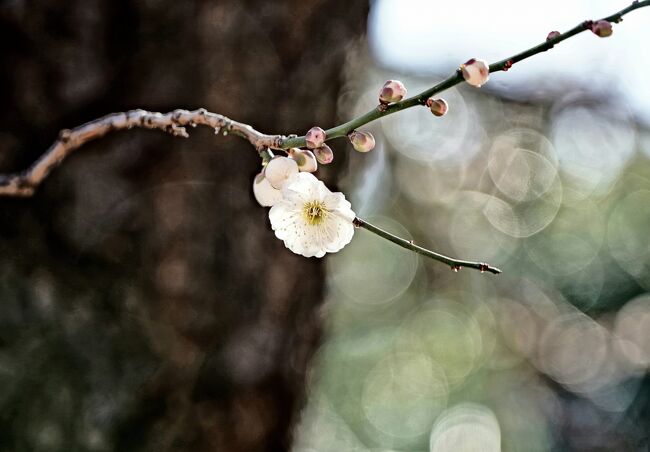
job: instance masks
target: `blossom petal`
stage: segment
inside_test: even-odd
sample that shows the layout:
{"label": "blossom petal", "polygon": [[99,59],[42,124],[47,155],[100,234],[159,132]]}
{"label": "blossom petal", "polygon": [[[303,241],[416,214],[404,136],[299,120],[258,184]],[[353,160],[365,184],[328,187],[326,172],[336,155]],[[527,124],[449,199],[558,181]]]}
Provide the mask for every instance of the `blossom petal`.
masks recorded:
{"label": "blossom petal", "polygon": [[[284,242],[285,246],[293,252],[308,257],[322,257],[328,252],[337,252],[350,242],[354,234],[353,221],[355,217],[350,204],[341,193],[333,193],[320,181],[310,173],[299,173],[291,178],[284,186],[282,190],[282,199],[273,205],[269,212],[269,219],[276,236]],[[306,216],[305,211],[306,205],[311,209],[320,205],[324,213],[316,221]]]}

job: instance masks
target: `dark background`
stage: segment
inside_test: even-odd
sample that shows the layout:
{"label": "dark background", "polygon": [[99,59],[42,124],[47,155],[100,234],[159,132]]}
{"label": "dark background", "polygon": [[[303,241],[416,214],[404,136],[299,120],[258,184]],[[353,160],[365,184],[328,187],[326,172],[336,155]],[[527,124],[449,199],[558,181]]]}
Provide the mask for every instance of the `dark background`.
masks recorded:
{"label": "dark background", "polygon": [[[0,199],[0,451],[208,450],[233,451],[287,450],[298,410],[304,403],[305,369],[321,337],[322,262],[293,255],[271,233],[265,211],[252,198],[251,182],[261,163],[253,149],[239,138],[216,136],[209,130],[195,129],[187,140],[152,131],[120,132],[80,149],[47,179],[32,199]],[[203,107],[249,124],[266,133],[301,133],[314,125],[332,126],[347,48],[364,34],[368,4],[335,0],[309,1],[172,1],[55,0],[51,1],[2,1],[0,12],[0,172],[24,170],[54,141],[60,129],[72,127],[111,112],[139,108],[157,111]],[[324,170],[320,175],[334,188],[333,171]]]}

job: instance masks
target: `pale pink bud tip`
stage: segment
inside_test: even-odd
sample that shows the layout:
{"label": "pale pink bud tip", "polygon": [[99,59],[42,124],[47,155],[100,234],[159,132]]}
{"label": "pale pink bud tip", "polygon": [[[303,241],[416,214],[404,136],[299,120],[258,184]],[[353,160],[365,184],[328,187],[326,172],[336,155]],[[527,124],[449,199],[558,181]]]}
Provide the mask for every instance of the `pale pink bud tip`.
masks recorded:
{"label": "pale pink bud tip", "polygon": [[320,164],[326,165],[332,162],[334,158],[334,155],[332,150],[327,144],[323,144],[322,146],[313,150],[314,153],[317,160]]}
{"label": "pale pink bud tip", "polygon": [[288,179],[293,175],[298,173],[298,164],[293,160],[287,157],[280,156],[272,159],[267,165],[264,172],[265,177],[269,182],[273,188],[281,189]]}
{"label": "pale pink bud tip", "polygon": [[305,138],[306,142],[308,148],[313,149],[317,148],[323,145],[325,141],[326,135],[325,131],[319,127],[312,127],[306,134]]}
{"label": "pale pink bud tip", "polygon": [[443,99],[433,99],[431,98],[427,100],[426,104],[434,115],[439,117],[445,115],[448,110],[448,106],[447,102]]}
{"label": "pale pink bud tip", "polygon": [[388,80],[383,86],[379,96],[380,103],[385,104],[396,102],[399,102],[406,95],[407,91],[404,85],[401,81],[395,80]]}
{"label": "pale pink bud tip", "polygon": [[375,140],[372,134],[368,132],[353,131],[353,132],[349,134],[349,138],[355,150],[359,152],[368,152],[372,150],[375,146]]}
{"label": "pale pink bud tip", "polygon": [[548,41],[557,37],[560,35],[560,32],[556,31],[551,31],[547,36],[546,40]]}
{"label": "pale pink bud tip", "polygon": [[470,59],[460,67],[463,76],[466,82],[475,87],[480,87],[488,81],[489,77],[489,66],[484,60],[476,59]]}
{"label": "pale pink bud tip", "polygon": [[593,23],[591,27],[591,31],[595,34],[600,37],[607,37],[613,34],[612,25],[609,21],[604,20],[600,20]]}
{"label": "pale pink bud tip", "polygon": [[292,148],[289,152],[289,156],[297,163],[299,171],[306,172],[316,172],[318,164],[315,155],[311,151],[307,150],[303,150],[296,148]]}

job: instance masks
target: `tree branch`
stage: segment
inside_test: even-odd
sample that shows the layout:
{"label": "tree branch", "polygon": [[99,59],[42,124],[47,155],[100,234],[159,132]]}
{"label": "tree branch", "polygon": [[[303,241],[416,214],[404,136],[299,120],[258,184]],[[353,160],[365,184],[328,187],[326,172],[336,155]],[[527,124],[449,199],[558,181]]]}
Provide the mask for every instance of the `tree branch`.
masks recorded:
{"label": "tree branch", "polygon": [[[426,101],[432,96],[456,85],[464,80],[459,68],[454,74],[431,88],[412,97],[392,104],[386,107],[376,108],[361,116],[325,131],[327,140],[346,136],[355,129],[382,117],[419,105],[425,105]],[[573,28],[529,49],[490,65],[490,73],[501,71],[507,71],[514,64],[539,53],[547,51],[557,44],[590,28],[593,21],[588,20],[581,23]],[[639,1],[635,0],[632,4],[618,12],[606,17],[600,20],[619,23],[625,14],[642,7],[650,6],[650,0]],[[305,147],[305,136],[298,137],[287,137],[282,141],[281,148]]]}
{"label": "tree branch", "polygon": [[249,125],[234,121],[224,116],[199,109],[192,111],[178,109],[165,114],[137,109],[122,113],[114,113],[89,122],[70,130],[65,129],[60,132],[59,137],[41,157],[29,168],[21,173],[0,175],[0,196],[8,196],[27,197],[33,195],[36,189],[54,168],[60,164],[71,153],[85,144],[101,137],[112,131],[128,129],[137,127],[162,130],[175,136],[188,137],[186,126],[204,125],[213,128],[216,132],[231,133],[249,141],[263,157],[269,157],[268,148],[279,149],[283,137],[278,135],[268,135],[258,132]]}
{"label": "tree branch", "polygon": [[[70,130],[65,129],[60,132],[59,137],[41,157],[25,171],[14,174],[0,174],[0,196],[27,197],[33,195],[36,189],[55,167],[74,151],[89,142],[105,135],[109,132],[137,127],[162,130],[175,136],[188,137],[186,126],[205,125],[225,134],[231,133],[247,140],[260,154],[265,161],[273,156],[271,149],[278,150],[305,146],[305,137],[262,134],[249,125],[234,121],[224,116],[201,109],[191,111],[179,109],[165,114],[137,109],[122,113],[113,113]],[[462,73],[459,68],[452,76],[415,96],[386,106],[381,106],[361,116],[326,131],[327,140],[348,135],[354,129],[387,115],[418,105],[424,105],[430,97],[463,81]],[[454,259],[419,246],[410,241],[400,238],[359,218],[355,218],[354,225],[369,231],[404,248],[446,264],[456,271],[465,267],[498,274],[500,270],[485,263]],[[490,72],[507,71],[513,64],[550,49],[555,45],[590,28],[594,21],[585,21],[566,32],[552,36],[543,43],[505,59],[490,65]],[[625,14],[642,7],[650,6],[650,0],[639,1],[635,0],[632,4],[616,13],[601,19],[610,22],[620,22]]]}
{"label": "tree branch", "polygon": [[[142,110],[134,110],[124,113],[114,113],[92,121],[70,130],[65,129],[60,132],[59,139],[28,169],[20,173],[0,175],[0,196],[31,196],[46,177],[57,166],[72,152],[88,142],[101,137],[112,131],[139,127],[162,130],[177,136],[188,137],[186,126],[206,125],[218,131],[223,129],[225,134],[229,132],[248,140],[258,151],[264,160],[273,156],[269,149],[285,149],[305,146],[305,136],[266,135],[254,129],[249,125],[237,122],[221,115],[199,109],[194,111],[178,110],[164,114]],[[415,96],[381,108],[377,108],[361,116],[326,131],[327,140],[348,135],[354,129],[387,115],[418,105],[425,105],[428,98],[463,81],[462,73],[458,69],[453,75],[427,90]],[[523,52],[490,65],[490,72],[506,71],[514,64],[534,55],[551,49],[554,45],[590,28],[592,21],[585,21],[573,28]],[[650,0],[639,1],[635,0],[632,4],[618,12],[602,19],[611,22],[620,22],[624,15],[636,9],[650,5]]]}
{"label": "tree branch", "polygon": [[486,263],[475,262],[455,259],[435,252],[414,244],[413,242],[394,235],[357,217],[354,221],[355,227],[363,228],[404,248],[438,261],[450,266],[453,271],[458,271],[464,267],[475,269],[481,272],[490,272],[494,274],[500,274],[501,270]]}

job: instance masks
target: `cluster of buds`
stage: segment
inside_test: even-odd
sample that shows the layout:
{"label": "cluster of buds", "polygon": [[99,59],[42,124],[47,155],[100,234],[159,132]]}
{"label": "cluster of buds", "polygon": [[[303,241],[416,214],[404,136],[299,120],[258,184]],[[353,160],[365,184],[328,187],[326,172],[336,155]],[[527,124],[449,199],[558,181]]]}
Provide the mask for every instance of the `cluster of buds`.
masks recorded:
{"label": "cluster of buds", "polygon": [[459,67],[466,82],[475,87],[480,87],[486,83],[489,79],[489,65],[484,60],[472,58]]}
{"label": "cluster of buds", "polygon": [[610,21],[604,20],[599,20],[591,23],[591,31],[595,34],[600,37],[607,37],[613,34],[612,25]]}
{"label": "cluster of buds", "polygon": [[430,109],[433,114],[438,117],[442,116],[446,114],[448,110],[448,105],[445,100],[440,98],[438,99],[429,98],[426,102],[426,106]]}
{"label": "cluster of buds", "polygon": [[306,145],[313,153],[317,162],[325,165],[331,163],[334,157],[332,149],[325,143],[326,137],[326,133],[322,128],[314,126],[308,131],[305,136]]}
{"label": "cluster of buds", "polygon": [[288,157],[280,156],[273,157],[254,179],[253,190],[255,198],[259,204],[265,207],[270,207],[282,198],[282,188],[296,175],[300,172],[312,173],[316,171],[319,163],[328,164],[333,161],[333,153],[330,147],[324,143],[325,133],[322,129],[315,127],[308,132],[310,139],[308,143],[309,148],[319,143],[320,146],[310,149],[291,148],[287,152]]}

